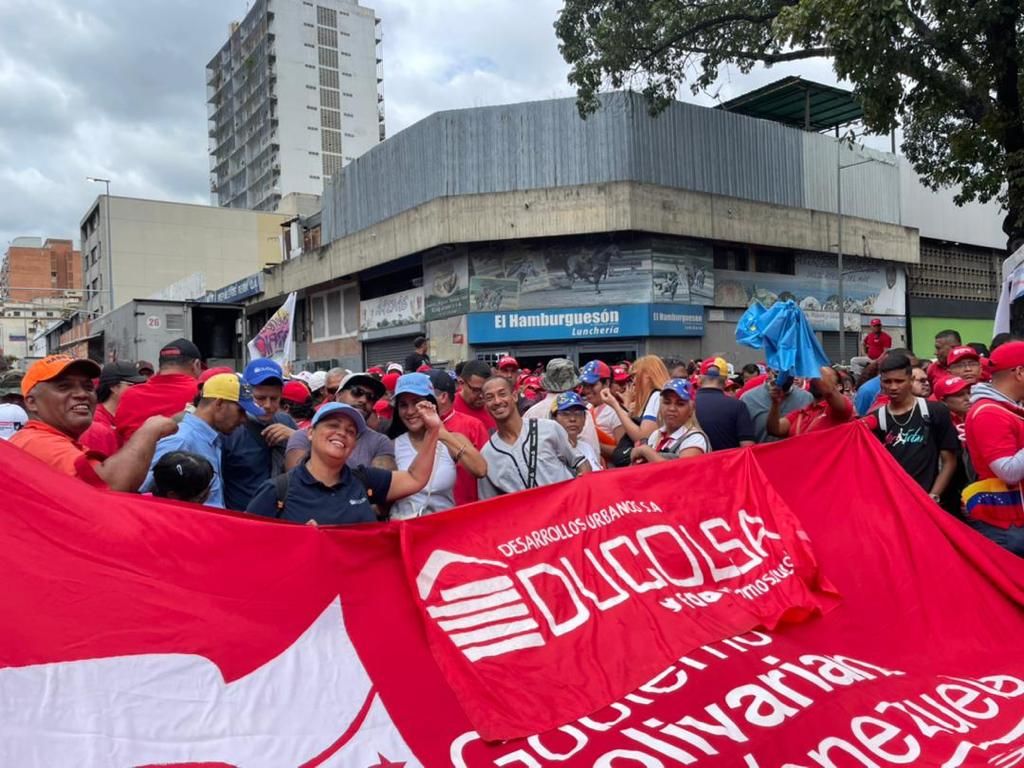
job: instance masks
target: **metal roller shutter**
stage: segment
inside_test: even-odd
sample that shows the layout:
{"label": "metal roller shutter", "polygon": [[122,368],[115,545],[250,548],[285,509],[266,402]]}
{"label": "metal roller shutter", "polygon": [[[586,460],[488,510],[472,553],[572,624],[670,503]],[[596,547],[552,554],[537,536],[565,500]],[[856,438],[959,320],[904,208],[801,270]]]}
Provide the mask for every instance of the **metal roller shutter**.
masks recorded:
{"label": "metal roller shutter", "polygon": [[[823,332],[823,349],[826,354],[833,363],[839,363],[839,332]],[[850,358],[860,354],[859,349],[860,336],[857,332],[847,331],[845,335],[846,337],[845,350],[847,363]]]}
{"label": "metal roller shutter", "polygon": [[383,366],[390,362],[396,362],[402,365],[406,356],[413,352],[413,340],[417,337],[413,335],[397,337],[363,343],[363,355],[365,364],[364,369],[376,365]]}

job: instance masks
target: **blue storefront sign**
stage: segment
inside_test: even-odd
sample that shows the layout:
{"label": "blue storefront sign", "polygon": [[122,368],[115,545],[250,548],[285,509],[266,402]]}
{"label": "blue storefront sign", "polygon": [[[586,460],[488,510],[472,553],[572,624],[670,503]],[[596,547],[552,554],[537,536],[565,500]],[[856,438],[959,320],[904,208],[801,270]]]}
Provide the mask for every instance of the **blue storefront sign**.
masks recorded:
{"label": "blue storefront sign", "polygon": [[201,300],[205,302],[216,303],[234,303],[259,294],[263,292],[263,273],[256,273],[225,286],[215,291],[208,292]]}
{"label": "blue storefront sign", "polygon": [[677,304],[634,304],[630,305],[597,306],[543,310],[512,310],[484,313],[472,313],[467,317],[469,342],[475,344],[540,341],[661,336],[702,336],[704,330],[703,307]]}

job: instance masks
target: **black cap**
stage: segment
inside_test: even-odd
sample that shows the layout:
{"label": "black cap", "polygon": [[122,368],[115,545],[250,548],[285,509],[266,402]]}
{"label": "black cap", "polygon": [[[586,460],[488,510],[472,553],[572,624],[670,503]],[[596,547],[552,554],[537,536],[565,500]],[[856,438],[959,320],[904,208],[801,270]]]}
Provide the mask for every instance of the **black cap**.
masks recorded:
{"label": "black cap", "polygon": [[146,377],[139,374],[135,363],[124,361],[118,361],[120,362],[108,363],[103,366],[99,379],[100,383],[115,384],[120,382],[141,383],[146,382]]}
{"label": "black cap", "polygon": [[446,370],[432,369],[429,372],[425,372],[434,388],[435,392],[446,392],[450,397],[454,397],[456,390],[456,385],[455,381]]}
{"label": "black cap", "polygon": [[136,368],[140,373],[147,370],[151,373],[155,372],[155,366],[151,362],[144,360],[139,360],[136,364]]}
{"label": "black cap", "polygon": [[162,360],[170,358],[185,358],[199,360],[203,358],[197,346],[189,340],[184,338],[179,338],[169,343],[162,348],[159,353],[159,358]]}

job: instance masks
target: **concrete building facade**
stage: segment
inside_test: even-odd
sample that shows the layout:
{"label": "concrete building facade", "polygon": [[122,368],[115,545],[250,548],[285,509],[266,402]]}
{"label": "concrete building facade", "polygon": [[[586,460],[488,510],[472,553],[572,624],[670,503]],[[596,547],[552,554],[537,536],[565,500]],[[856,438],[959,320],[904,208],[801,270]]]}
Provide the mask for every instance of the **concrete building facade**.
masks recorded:
{"label": "concrete building facade", "polygon": [[89,316],[104,314],[132,299],[150,297],[185,279],[194,284],[192,292],[199,295],[250,275],[281,260],[281,225],[291,217],[281,214],[113,196],[109,198],[109,229],[107,220],[108,202],[106,196],[99,196],[89,208],[80,223],[86,311]]}
{"label": "concrete building facade", "polygon": [[[735,347],[734,324],[751,300],[796,299],[807,312],[829,351],[838,344],[836,142],[831,138],[740,115],[678,103],[654,119],[639,95],[606,94],[601,111],[583,121],[569,99],[438,113],[405,130],[349,165],[324,188],[321,250],[280,264],[266,277],[264,295],[250,306],[251,330],[291,291],[300,291],[299,363],[314,366],[353,359],[362,365],[403,357],[417,333],[430,335],[434,360],[490,359],[508,351],[528,361],[565,353],[581,362],[596,355],[619,358],[651,353],[690,357],[725,351],[735,363],[758,358],[758,352]],[[839,150],[843,164],[867,161],[843,180],[843,249],[846,260],[845,310],[847,329],[856,333],[879,314],[899,341],[905,325],[906,268],[921,258],[917,230],[902,223],[897,157],[844,144]]]}
{"label": "concrete building facade", "polygon": [[0,275],[0,299],[21,302],[30,302],[37,299],[64,298],[66,292],[82,290],[82,274],[81,253],[74,248],[71,239],[20,237],[14,239],[6,251]]}
{"label": "concrete building facade", "polygon": [[211,200],[214,205],[274,211],[283,196],[292,193],[320,195],[325,179],[384,139],[380,21],[370,9],[351,0],[255,0],[242,22],[233,24],[227,41],[206,66]]}

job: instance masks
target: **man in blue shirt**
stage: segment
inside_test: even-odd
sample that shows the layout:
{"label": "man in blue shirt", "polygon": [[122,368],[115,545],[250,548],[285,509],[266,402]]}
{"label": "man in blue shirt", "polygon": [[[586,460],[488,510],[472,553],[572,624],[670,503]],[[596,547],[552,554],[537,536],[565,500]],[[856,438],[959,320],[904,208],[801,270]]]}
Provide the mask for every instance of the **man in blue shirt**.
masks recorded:
{"label": "man in blue shirt", "polygon": [[291,417],[279,411],[284,379],[281,367],[271,359],[256,359],[247,364],[242,377],[252,390],[255,403],[265,411],[262,417],[248,417],[243,425],[224,439],[222,459],[225,505],[228,509],[244,511],[257,490],[268,480],[284,471],[284,454],[286,443],[297,427]]}
{"label": "man in blue shirt", "polygon": [[252,391],[236,373],[215,375],[204,384],[203,397],[199,400],[194,413],[186,413],[181,421],[175,434],[161,440],[157,443],[150,470],[140,492],[150,492],[153,487],[153,468],[163,455],[171,452],[184,451],[202,456],[211,464],[214,472],[210,487],[210,493],[204,505],[225,508],[222,474],[222,436],[231,434],[247,420],[247,413],[260,418],[265,413],[253,400]]}
{"label": "man in blue shirt", "polygon": [[720,370],[719,359],[712,358],[701,363],[701,384],[696,397],[696,416],[701,428],[709,439],[711,450],[716,451],[749,446],[754,444],[755,430],[747,407],[737,399],[725,395],[724,388],[726,371]]}

